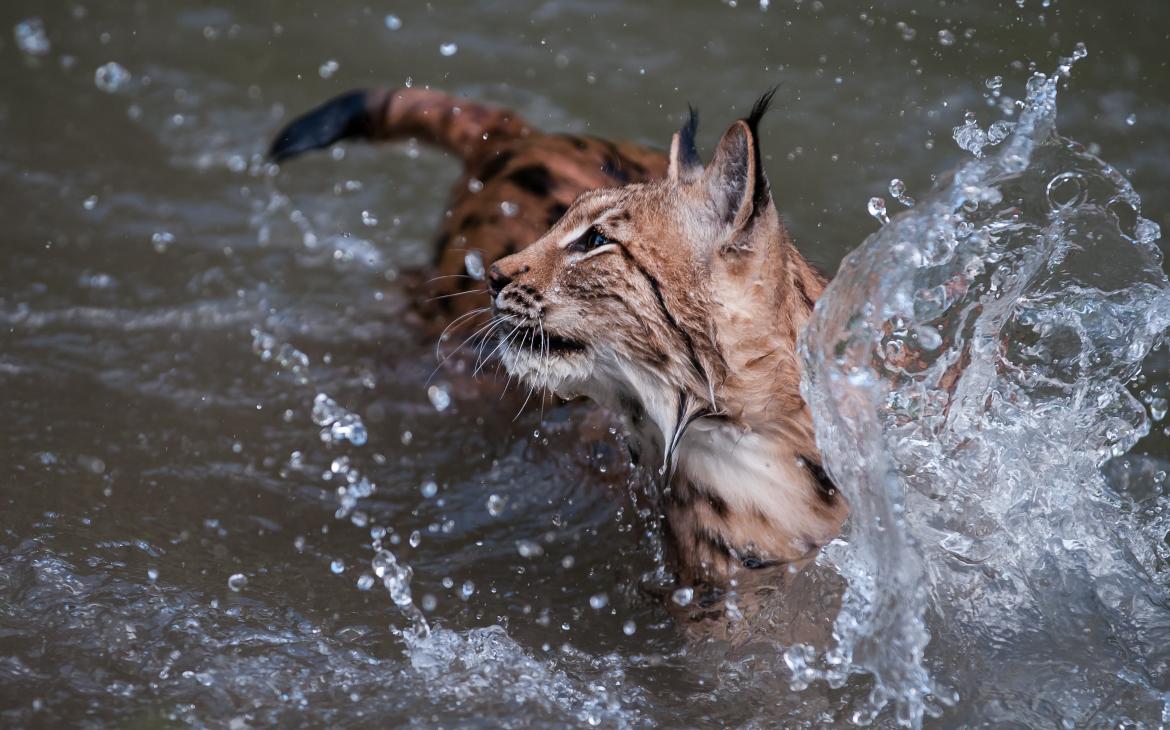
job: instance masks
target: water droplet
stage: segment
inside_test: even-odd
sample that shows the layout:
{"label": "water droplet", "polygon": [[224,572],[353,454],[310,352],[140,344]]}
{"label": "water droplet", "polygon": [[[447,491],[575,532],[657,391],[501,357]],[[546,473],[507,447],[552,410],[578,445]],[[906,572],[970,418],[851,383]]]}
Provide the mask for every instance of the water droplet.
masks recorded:
{"label": "water droplet", "polygon": [[383,584],[389,592],[392,600],[397,606],[404,607],[412,604],[412,596],[409,583],[412,577],[412,570],[408,567],[395,564],[388,570],[386,575],[383,579]]}
{"label": "water droplet", "polygon": [[486,274],[485,265],[481,253],[477,251],[468,251],[465,255],[464,262],[466,271],[474,280],[481,281],[485,280]]}
{"label": "water droplet", "polygon": [[338,575],[342,574],[345,569],[345,564],[343,560],[339,559],[334,559],[330,565],[330,569],[333,574]]}
{"label": "water droplet", "polygon": [[506,217],[513,217],[518,213],[519,207],[515,202],[503,201],[500,205],[501,210]]}
{"label": "water droplet", "polygon": [[458,50],[458,45],[453,42],[440,44],[439,48],[441,55],[445,57],[449,57],[455,55]]}
{"label": "water droplet", "polygon": [[436,482],[432,481],[427,481],[420,487],[420,491],[423,497],[429,499],[434,497],[438,491],[438,486]]}
{"label": "water droplet", "polygon": [[607,594],[603,593],[598,593],[590,597],[589,602],[590,606],[595,610],[599,610],[608,605],[609,601]]}
{"label": "water droplet", "polygon": [[451,397],[449,391],[445,386],[437,385],[430,385],[427,391],[428,398],[436,411],[442,412],[451,406]]}
{"label": "water droplet", "polygon": [[694,588],[689,586],[676,589],[671,596],[673,602],[680,606],[687,606],[692,601],[694,594]]}
{"label": "water droplet", "polygon": [[634,635],[637,629],[636,623],[632,620],[628,620],[623,623],[622,630],[625,635],[630,636]]}
{"label": "water droplet", "polygon": [[368,591],[373,587],[376,581],[374,577],[368,574],[363,574],[356,580],[356,587],[362,591]]}
{"label": "water droplet", "polygon": [[110,61],[95,70],[95,84],[99,90],[109,93],[116,93],[125,89],[129,84],[132,78],[130,72],[118,63]]}
{"label": "water droplet", "polygon": [[979,126],[973,113],[968,112],[965,116],[964,124],[954,127],[952,135],[955,141],[960,148],[969,152],[977,157],[981,157],[983,148],[988,144],[987,135]]}
{"label": "water droplet", "polygon": [[383,578],[388,574],[391,569],[397,565],[397,560],[393,553],[387,550],[377,550],[371,561],[371,567],[378,578]]}
{"label": "water droplet", "polygon": [[956,39],[954,33],[948,29],[943,29],[938,32],[938,41],[943,46],[950,46],[954,45]]}
{"label": "water droplet", "polygon": [[462,599],[466,601],[475,593],[475,583],[471,580],[467,580],[461,585],[459,594]]}
{"label": "water droplet", "polygon": [[96,195],[91,195],[86,198],[83,202],[83,208],[88,211],[91,211],[95,209],[97,205],[99,200]]}
{"label": "water droplet", "polygon": [[1086,44],[1083,42],[1076,42],[1072,55],[1073,61],[1085,58],[1088,54]]}
{"label": "water droplet", "polygon": [[32,17],[18,23],[14,27],[14,35],[17,46],[24,53],[35,56],[45,55],[49,53],[51,47],[42,19],[38,17]]}
{"label": "water droplet", "polygon": [[489,515],[495,517],[500,515],[504,510],[506,503],[506,499],[496,494],[491,494],[487,500],[487,508]]}
{"label": "water droplet", "polygon": [[433,594],[427,593],[422,596],[421,601],[421,606],[424,611],[430,612],[434,611],[437,606],[437,599]]}
{"label": "water droplet", "polygon": [[396,31],[402,28],[403,24],[402,20],[397,16],[393,14],[387,14],[384,19],[384,24],[387,29],[392,31]]}
{"label": "water droplet", "polygon": [[384,586],[389,590],[392,598],[398,606],[406,605],[411,602],[409,583],[413,573],[410,568],[399,564],[393,553],[384,549],[378,549],[371,561],[371,566],[376,576],[383,581]]}
{"label": "water droplet", "polygon": [[916,30],[904,22],[902,21],[898,21],[895,27],[900,31],[902,39],[905,41],[912,41],[916,36]]}
{"label": "water droplet", "polygon": [[243,574],[237,573],[230,576],[228,580],[228,587],[234,592],[241,592],[246,586],[248,581],[246,576]]}
{"label": "water droplet", "polygon": [[885,200],[880,197],[872,197],[868,202],[867,207],[868,213],[883,225],[888,224],[889,220],[886,210]]}
{"label": "water droplet", "polygon": [[985,79],[985,84],[986,88],[992,91],[999,91],[1002,87],[1005,79],[999,75],[995,75]]}
{"label": "water droplet", "polygon": [[321,64],[318,70],[319,76],[323,79],[331,79],[340,67],[339,63],[332,58]]}
{"label": "water droplet", "polygon": [[1170,409],[1167,399],[1163,398],[1155,398],[1150,401],[1149,407],[1152,420],[1156,421],[1161,421],[1166,417],[1168,409]]}
{"label": "water droplet", "polygon": [[1127,126],[1132,126],[1136,125],[1137,121],[1137,115],[1133,113],[1130,114],[1125,117],[1125,122]]}
{"label": "water droplet", "polygon": [[[147,576],[148,580],[152,583],[156,582],[159,576],[159,571],[155,568],[152,567],[147,570]],[[1159,418],[1155,420],[1160,420]]]}
{"label": "water droplet", "polygon": [[903,180],[895,178],[890,181],[889,188],[889,194],[904,206],[909,207],[914,205],[914,199],[906,194],[906,187]]}
{"label": "water droplet", "polygon": [[481,192],[484,186],[483,182],[475,178],[470,178],[468,182],[468,191],[472,193],[476,193]]}
{"label": "water droplet", "polygon": [[1060,210],[1075,207],[1086,201],[1087,193],[1082,176],[1074,172],[1065,172],[1053,178],[1049,183],[1046,189],[1047,198],[1053,209]]}
{"label": "water droplet", "polygon": [[361,220],[363,224],[368,227],[378,226],[379,220],[375,214],[368,210],[363,210],[361,213]]}
{"label": "water droplet", "polygon": [[544,554],[544,548],[538,543],[531,540],[524,539],[516,541],[516,547],[519,555],[526,558],[537,557]]}
{"label": "water droplet", "polygon": [[411,548],[417,548],[421,543],[421,534],[417,529],[411,532],[409,537],[408,542]]}

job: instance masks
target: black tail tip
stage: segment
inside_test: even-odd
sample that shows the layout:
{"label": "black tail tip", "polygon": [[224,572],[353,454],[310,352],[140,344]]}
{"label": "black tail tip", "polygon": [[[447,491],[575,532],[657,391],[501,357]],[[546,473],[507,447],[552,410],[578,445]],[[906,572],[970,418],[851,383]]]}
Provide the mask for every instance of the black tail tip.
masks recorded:
{"label": "black tail tip", "polygon": [[373,133],[367,101],[369,92],[359,90],[345,93],[330,100],[293,120],[277,134],[268,151],[268,161],[278,163],[311,150],[325,148],[341,140],[349,138],[367,138]]}

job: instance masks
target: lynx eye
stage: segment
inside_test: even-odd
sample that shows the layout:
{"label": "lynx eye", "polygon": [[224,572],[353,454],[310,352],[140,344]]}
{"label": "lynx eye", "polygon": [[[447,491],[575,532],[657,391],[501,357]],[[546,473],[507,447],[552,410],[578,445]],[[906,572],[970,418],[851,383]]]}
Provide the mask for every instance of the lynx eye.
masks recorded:
{"label": "lynx eye", "polygon": [[584,234],[569,246],[569,250],[577,252],[588,252],[603,246],[616,243],[617,242],[607,237],[595,227],[590,227]]}

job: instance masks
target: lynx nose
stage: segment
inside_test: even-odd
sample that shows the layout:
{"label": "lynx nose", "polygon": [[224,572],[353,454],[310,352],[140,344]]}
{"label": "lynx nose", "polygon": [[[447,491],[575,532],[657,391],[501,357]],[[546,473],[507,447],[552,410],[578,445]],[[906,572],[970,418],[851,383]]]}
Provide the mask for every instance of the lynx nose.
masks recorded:
{"label": "lynx nose", "polygon": [[491,294],[494,296],[498,295],[506,286],[512,282],[514,277],[525,273],[529,270],[529,266],[525,265],[521,266],[510,275],[497,263],[491,266],[488,277],[488,283]]}
{"label": "lynx nose", "polygon": [[496,296],[512,281],[511,277],[507,275],[499,268],[498,264],[493,264],[490,269],[488,279],[489,288],[492,295]]}

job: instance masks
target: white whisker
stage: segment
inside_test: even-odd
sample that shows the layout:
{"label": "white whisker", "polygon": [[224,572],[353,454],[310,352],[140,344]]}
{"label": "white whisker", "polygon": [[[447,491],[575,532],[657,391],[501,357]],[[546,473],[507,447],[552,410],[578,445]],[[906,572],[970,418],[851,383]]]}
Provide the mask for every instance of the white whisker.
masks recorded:
{"label": "white whisker", "polygon": [[467,338],[456,348],[439,362],[437,366],[428,377],[425,384],[429,384],[434,377],[447,361],[449,360],[461,350],[474,338],[481,333],[492,329],[504,323],[513,316],[510,315],[500,319],[494,319],[488,322]]}
{"label": "white whisker", "polygon": [[463,321],[475,315],[485,313],[490,311],[491,307],[483,307],[472,310],[461,315],[447,325],[441,333],[436,343],[435,356],[437,359],[442,357],[440,348],[449,331]]}
{"label": "white whisker", "polygon": [[491,352],[485,358],[481,356],[472,373],[472,378],[477,377],[483,366],[498,352],[504,347],[511,338],[524,324],[522,321],[520,324],[516,325],[511,333],[505,338],[501,340]]}
{"label": "white whisker", "polygon": [[472,294],[489,294],[488,289],[474,289],[465,291],[433,296],[427,299],[428,303],[451,298]]}

